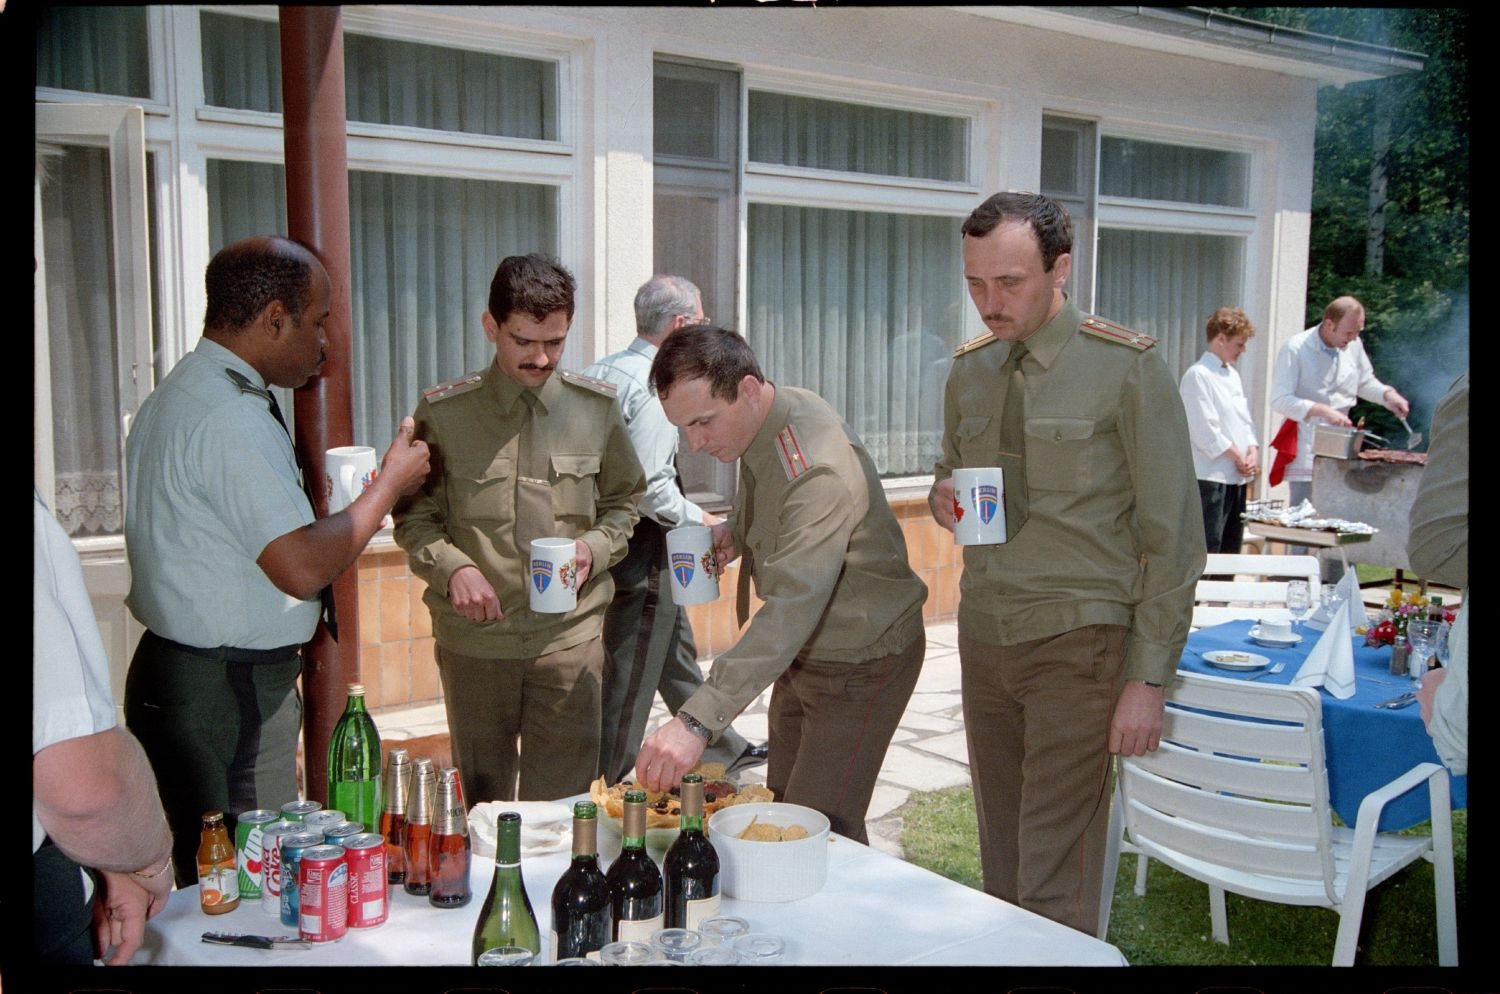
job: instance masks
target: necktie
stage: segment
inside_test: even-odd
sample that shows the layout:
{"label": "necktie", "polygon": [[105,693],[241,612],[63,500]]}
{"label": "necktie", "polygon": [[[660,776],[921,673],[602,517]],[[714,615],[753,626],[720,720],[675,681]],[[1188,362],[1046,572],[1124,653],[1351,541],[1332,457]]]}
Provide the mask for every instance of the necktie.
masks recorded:
{"label": "necktie", "polygon": [[549,476],[550,460],[538,398],[529,390],[520,394],[526,405],[518,438],[516,508],[516,540],[523,562],[529,563],[531,541],[551,534],[554,518],[552,510]]}
{"label": "necktie", "polygon": [[1013,342],[1006,361],[1001,368],[1002,378],[1006,384],[1001,419],[999,463],[1004,473],[1004,499],[1006,518],[1007,541],[1012,540],[1025,522],[1028,508],[1025,474],[1025,379],[1020,362],[1028,350],[1023,342]]}
{"label": "necktie", "polygon": [[[327,585],[320,592],[320,598],[323,622],[331,638],[336,642],[338,638],[335,601],[331,585]],[[281,426],[291,440],[290,432],[273,391],[268,388],[266,392],[271,414]],[[316,507],[307,472],[302,466],[293,442],[293,454],[299,468],[303,489],[316,515]]]}
{"label": "necktie", "polygon": [[[741,550],[741,554],[736,593],[736,616],[738,624],[742,629],[749,617],[750,586],[753,569],[753,557],[747,542]],[[742,461],[740,467],[740,485],[745,495],[744,500],[739,510],[739,530],[748,537],[749,529],[753,516],[753,502],[754,480]]]}

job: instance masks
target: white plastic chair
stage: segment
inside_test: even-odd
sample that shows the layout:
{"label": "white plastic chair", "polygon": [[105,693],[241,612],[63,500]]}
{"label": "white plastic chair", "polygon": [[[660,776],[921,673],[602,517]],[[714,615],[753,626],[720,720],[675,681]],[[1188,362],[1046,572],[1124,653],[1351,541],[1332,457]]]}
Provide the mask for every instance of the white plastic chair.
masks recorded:
{"label": "white plastic chair", "polygon": [[1258,618],[1268,607],[1285,608],[1286,590],[1290,579],[1308,580],[1314,608],[1318,602],[1320,571],[1318,558],[1311,556],[1256,555],[1212,553],[1208,555],[1203,575],[1234,575],[1234,580],[1199,579],[1196,589],[1192,626],[1198,628],[1233,620]]}
{"label": "white plastic chair", "polygon": [[[1097,937],[1106,937],[1123,830],[1131,847],[1209,885],[1213,939],[1229,944],[1224,891],[1279,903],[1328,907],[1341,915],[1332,965],[1353,965],[1366,892],[1420,857],[1433,863],[1439,964],[1457,965],[1456,916],[1448,772],[1438,764],[1423,762],[1363,799],[1353,829],[1332,826],[1318,691],[1181,673],[1168,693],[1161,748],[1142,757],[1121,757],[1110,829]],[[1430,795],[1432,835],[1414,836],[1376,832],[1384,805],[1425,782]]]}

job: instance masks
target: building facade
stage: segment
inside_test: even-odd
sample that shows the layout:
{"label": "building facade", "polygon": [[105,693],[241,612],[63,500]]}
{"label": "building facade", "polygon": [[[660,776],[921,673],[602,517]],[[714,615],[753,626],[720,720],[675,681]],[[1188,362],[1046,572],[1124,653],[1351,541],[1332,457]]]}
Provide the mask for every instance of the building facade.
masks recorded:
{"label": "building facade", "polygon": [[[1068,203],[1078,227],[1070,291],[1084,306],[1159,338],[1165,361],[1179,373],[1201,354],[1206,316],[1222,304],[1243,307],[1261,331],[1239,364],[1263,439],[1273,425],[1264,399],[1276,346],[1303,327],[1317,89],[1420,67],[1409,54],[1225,20],[1192,9],[959,7],[754,9],[392,6],[342,7],[351,224],[355,441],[382,450],[424,387],[482,367],[494,354],[479,324],[493,267],[505,255],[541,250],[558,255],[580,279],[579,305],[562,363],[575,370],[631,341],[635,289],[654,272],[683,273],[704,289],[706,314],[746,335],[775,381],[818,391],[860,432],[882,472],[937,618],[956,610],[958,557],[924,507],[941,430],[942,389],[953,347],[982,330],[962,284],[959,225],[975,204],[997,189],[1041,190]],[[135,407],[201,334],[203,268],[217,248],[247,234],[286,231],[276,7],[188,6],[49,8],[37,17],[36,482],[83,553],[119,688],[138,630],[123,608],[122,443]],[[439,693],[422,590],[386,533],[359,562],[363,677],[375,706],[435,700]],[[691,492],[713,508],[733,493],[733,468],[690,457],[682,465]],[[727,598],[694,616],[703,652],[722,652],[735,636]]]}

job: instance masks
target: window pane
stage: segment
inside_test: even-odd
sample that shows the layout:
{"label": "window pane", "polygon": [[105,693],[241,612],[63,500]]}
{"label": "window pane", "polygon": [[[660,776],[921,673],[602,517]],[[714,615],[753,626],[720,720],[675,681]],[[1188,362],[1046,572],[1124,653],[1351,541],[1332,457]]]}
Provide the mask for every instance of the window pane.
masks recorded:
{"label": "window pane", "polygon": [[[557,190],[551,186],[350,171],[354,440],[385,451],[401,418],[413,410],[423,388],[484,368],[495,354],[480,324],[495,267],[504,256],[538,251],[557,253]],[[286,231],[282,169],[279,165],[209,161],[211,251],[250,234]]]}
{"label": "window pane", "polygon": [[961,336],[963,299],[959,219],[752,204],[749,210],[748,322],[745,332],[768,377],[779,384],[808,388],[829,401],[859,434],[883,476],[929,474],[939,452],[942,429],[942,393],[953,351]]}
{"label": "window pane", "polygon": [[121,533],[120,402],[118,384],[117,308],[114,289],[112,239],[98,235],[111,222],[109,153],[104,149],[68,146],[49,158],[42,189],[43,235],[46,256],[47,346],[50,361],[55,489],[48,502],[65,531],[77,538]]}
{"label": "window pane", "polygon": [[1230,207],[1245,207],[1247,203],[1248,154],[1150,142],[1106,136],[1101,140],[1101,195]]}
{"label": "window pane", "polygon": [[754,90],[749,97],[749,159],[758,162],[860,173],[961,182],[967,178],[967,120],[960,118],[808,98]]}
{"label": "window pane", "polygon": [[1124,230],[1101,227],[1098,242],[1098,314],[1157,338],[1167,367],[1179,378],[1205,349],[1203,330],[1211,312],[1222,306],[1242,306],[1243,239],[1238,237]]}
{"label": "window pane", "polygon": [[710,79],[692,79],[666,75],[658,70],[654,83],[654,152],[659,155],[671,155],[712,160],[718,160],[719,108],[719,83]]}
{"label": "window pane", "polygon": [[[558,139],[557,66],[552,62],[413,43],[365,35],[344,34],[347,120],[465,133],[554,141]],[[280,113],[282,106],[279,29],[276,23],[206,12],[202,15],[205,93],[209,105]]]}
{"label": "window pane", "polygon": [[146,7],[73,7],[47,5],[38,7],[36,26],[36,85],[56,88],[150,99],[149,60]]}
{"label": "window pane", "polygon": [[279,27],[277,22],[204,12],[200,17],[203,77],[205,102],[212,106],[279,113],[282,109],[282,94]]}
{"label": "window pane", "polygon": [[345,34],[347,112],[348,120],[466,133],[552,141],[558,140],[557,65],[553,62],[399,41],[366,35]]}

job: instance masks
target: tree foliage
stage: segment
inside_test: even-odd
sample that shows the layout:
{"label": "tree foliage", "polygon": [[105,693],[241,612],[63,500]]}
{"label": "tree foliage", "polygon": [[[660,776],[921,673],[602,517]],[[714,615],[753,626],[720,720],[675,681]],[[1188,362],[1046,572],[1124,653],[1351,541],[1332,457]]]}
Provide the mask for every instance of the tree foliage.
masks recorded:
{"label": "tree foliage", "polygon": [[[1348,293],[1363,300],[1367,313],[1365,343],[1380,378],[1396,386],[1413,404],[1412,424],[1423,428],[1448,384],[1468,366],[1468,315],[1470,198],[1468,169],[1470,124],[1468,46],[1472,12],[1461,8],[1220,8],[1242,17],[1421,54],[1423,70],[1339,87],[1325,86],[1319,93],[1308,283],[1307,324],[1316,323],[1328,301]],[[1381,103],[1390,115],[1384,268],[1379,274],[1366,271],[1372,143],[1378,93],[1383,90]],[[1401,446],[1406,436],[1385,410],[1362,402],[1354,416],[1367,415],[1372,427]]]}

